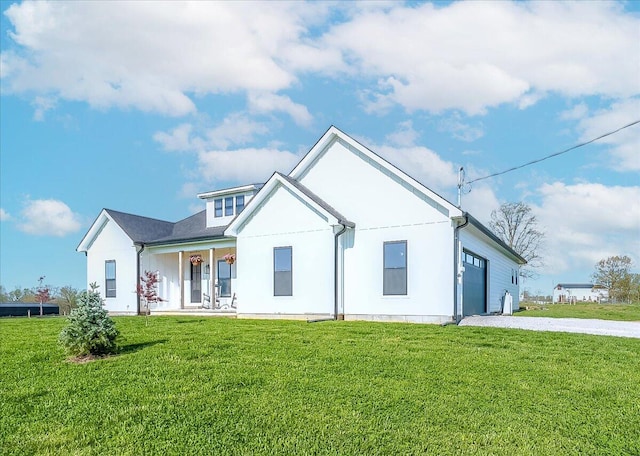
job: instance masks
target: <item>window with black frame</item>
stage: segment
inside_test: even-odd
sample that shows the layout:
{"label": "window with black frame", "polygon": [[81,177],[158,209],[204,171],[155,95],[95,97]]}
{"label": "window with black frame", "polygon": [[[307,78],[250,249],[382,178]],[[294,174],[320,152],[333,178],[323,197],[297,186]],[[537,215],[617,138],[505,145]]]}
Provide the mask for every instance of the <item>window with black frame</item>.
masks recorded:
{"label": "window with black frame", "polygon": [[219,297],[231,297],[231,265],[225,260],[218,260],[218,265],[217,270],[218,276]]}
{"label": "window with black frame", "polygon": [[274,296],[292,296],[292,247],[274,247]]}
{"label": "window with black frame", "polygon": [[236,211],[235,209],[236,215],[240,213],[244,209],[245,199],[243,195],[239,195],[241,196],[236,196],[235,200],[236,206]]}
{"label": "window with black frame", "polygon": [[384,242],[383,263],[384,263],[383,282],[383,295],[407,295],[407,241],[393,241],[391,242]]}
{"label": "window with black frame", "polygon": [[228,197],[226,198],[225,199],[225,211],[224,216],[229,216],[233,215],[234,203],[234,198],[232,197]]}
{"label": "window with black frame", "polygon": [[109,298],[112,297],[116,297],[116,260],[105,260],[105,297]]}

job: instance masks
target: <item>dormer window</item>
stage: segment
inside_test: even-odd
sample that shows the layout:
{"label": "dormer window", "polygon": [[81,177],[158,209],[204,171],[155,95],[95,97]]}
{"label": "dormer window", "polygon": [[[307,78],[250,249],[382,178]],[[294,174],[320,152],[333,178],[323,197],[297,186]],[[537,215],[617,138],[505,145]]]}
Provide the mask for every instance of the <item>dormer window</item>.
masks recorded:
{"label": "dormer window", "polygon": [[214,216],[217,217],[221,217],[223,216],[222,205],[222,199],[218,199],[214,200]]}
{"label": "dormer window", "polygon": [[236,196],[236,215],[240,213],[243,210],[244,206],[244,197],[243,195],[241,196]]}
{"label": "dormer window", "polygon": [[225,213],[224,211],[225,216],[232,216],[233,214],[233,206],[234,208],[233,201],[234,201],[233,197],[229,197],[225,198]]}

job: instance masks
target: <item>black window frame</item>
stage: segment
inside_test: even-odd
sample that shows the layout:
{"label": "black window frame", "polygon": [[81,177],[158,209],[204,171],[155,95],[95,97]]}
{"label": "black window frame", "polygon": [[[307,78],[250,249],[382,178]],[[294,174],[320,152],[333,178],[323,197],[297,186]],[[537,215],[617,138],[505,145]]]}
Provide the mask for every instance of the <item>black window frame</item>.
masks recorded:
{"label": "black window frame", "polygon": [[[117,283],[116,260],[105,260],[105,298],[115,298],[117,293]],[[109,266],[111,263],[113,266],[113,278],[109,277]]]}
{"label": "black window frame", "polygon": [[235,211],[236,215],[240,213],[244,209],[245,203],[245,199],[244,195],[240,195],[235,197]]}
{"label": "black window frame", "polygon": [[[387,241],[383,243],[383,296],[404,296],[408,295],[408,244],[407,240],[399,240],[395,241]],[[387,246],[397,245],[399,244],[404,245],[404,267],[387,267]],[[404,270],[404,282],[402,287],[398,290],[392,288],[391,275],[391,271],[396,271],[399,270]]]}
{"label": "black window frame", "polygon": [[[218,284],[219,297],[231,297],[231,287],[232,269],[232,265],[222,258],[217,261],[217,272],[216,276]],[[220,272],[227,269],[228,267],[229,277],[220,277]],[[228,284],[225,286],[222,284]]]}
{"label": "black window frame", "polygon": [[223,199],[219,198],[214,200],[214,217],[218,218],[223,216]]}
{"label": "black window frame", "polygon": [[232,197],[228,197],[224,198],[224,216],[231,216],[233,215],[234,207],[234,198]]}
{"label": "black window frame", "polygon": [[[292,246],[283,246],[279,247],[274,247],[273,252],[273,269],[274,273],[273,278],[273,290],[274,296],[293,296],[293,277],[292,273],[293,269],[293,261]],[[278,268],[276,259],[278,251],[288,251],[289,253],[289,269],[284,269]],[[288,277],[288,287],[286,281],[283,285],[281,281]]]}

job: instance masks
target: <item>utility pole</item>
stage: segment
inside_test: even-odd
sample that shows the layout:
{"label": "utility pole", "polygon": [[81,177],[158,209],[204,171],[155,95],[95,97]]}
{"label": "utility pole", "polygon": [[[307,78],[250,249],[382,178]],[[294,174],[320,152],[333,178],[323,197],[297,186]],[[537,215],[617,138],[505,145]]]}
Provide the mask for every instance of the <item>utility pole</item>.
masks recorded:
{"label": "utility pole", "polygon": [[457,207],[461,209],[462,186],[463,188],[464,183],[464,179],[465,175],[463,166],[459,168],[458,182],[457,189],[458,189],[457,194]]}

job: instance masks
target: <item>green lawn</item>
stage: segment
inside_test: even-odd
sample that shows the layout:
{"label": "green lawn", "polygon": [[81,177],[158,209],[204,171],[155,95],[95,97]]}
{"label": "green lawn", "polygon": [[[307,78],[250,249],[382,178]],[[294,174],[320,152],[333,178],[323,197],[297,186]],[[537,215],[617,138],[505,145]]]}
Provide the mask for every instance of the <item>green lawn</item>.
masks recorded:
{"label": "green lawn", "polygon": [[609,304],[579,303],[574,305],[566,304],[556,304],[532,305],[524,302],[519,306],[523,309],[527,305],[530,310],[522,310],[514,314],[518,316],[546,317],[563,318],[577,318],[598,319],[628,321],[640,321],[640,304]]}
{"label": "green lawn", "polygon": [[166,455],[179,454],[359,454],[557,455],[561,454],[640,455],[640,340],[599,336],[468,327],[354,322],[329,322],[317,323],[182,317],[152,317],[146,327],[144,318],[124,317],[115,320],[125,338],[121,355],[84,364],[69,364],[55,340],[65,321],[61,318],[0,319],[0,454]]}

